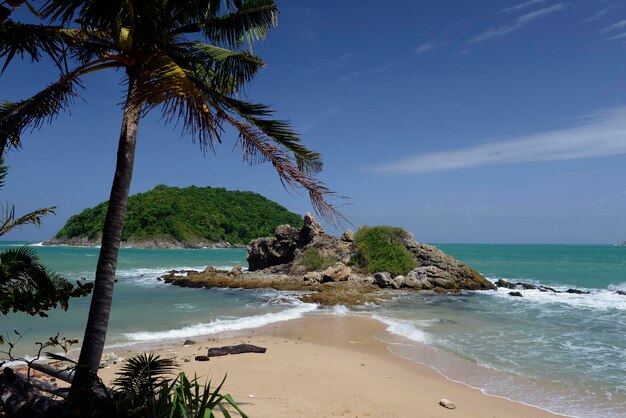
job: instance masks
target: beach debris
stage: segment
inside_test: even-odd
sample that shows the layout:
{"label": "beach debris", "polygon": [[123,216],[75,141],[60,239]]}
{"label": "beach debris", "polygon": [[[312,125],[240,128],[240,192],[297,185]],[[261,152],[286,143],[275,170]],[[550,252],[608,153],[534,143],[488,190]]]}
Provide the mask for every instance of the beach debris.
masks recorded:
{"label": "beach debris", "polygon": [[516,297],[523,297],[522,293],[517,291],[513,292],[511,292],[507,293],[511,296]]}
{"label": "beach debris", "polygon": [[254,398],[254,395],[250,394],[247,396],[250,398]]}
{"label": "beach debris", "polygon": [[195,345],[196,343],[196,341],[189,339],[188,339],[184,341],[182,345],[183,345],[183,347],[191,345]]}
{"label": "beach debris", "polygon": [[73,376],[74,370],[59,370],[46,364],[32,362],[29,367],[44,374],[55,378],[63,381],[67,383],[72,383]]}
{"label": "beach debris", "polygon": [[440,405],[448,409],[456,409],[456,404],[448,399],[442,398],[441,400],[440,398],[439,405]]}
{"label": "beach debris", "polygon": [[192,361],[191,360],[190,357],[184,357],[183,360],[183,362],[187,363]]}
{"label": "beach debris", "polygon": [[210,361],[210,358],[208,356],[202,355],[198,355],[200,356],[195,356],[195,361]]}
{"label": "beach debris", "polygon": [[210,357],[224,356],[226,355],[248,353],[265,353],[267,349],[263,347],[256,346],[251,344],[240,344],[238,345],[228,346],[209,348],[207,355]]}

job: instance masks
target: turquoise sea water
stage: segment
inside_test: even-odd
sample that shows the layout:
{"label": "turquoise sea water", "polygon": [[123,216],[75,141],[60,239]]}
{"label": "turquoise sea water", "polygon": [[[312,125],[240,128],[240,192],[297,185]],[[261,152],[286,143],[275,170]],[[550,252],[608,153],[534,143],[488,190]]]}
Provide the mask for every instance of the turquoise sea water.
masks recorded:
{"label": "turquoise sea water", "polygon": [[[267,290],[181,289],[158,282],[155,277],[171,269],[202,269],[208,265],[222,266],[245,265],[244,249],[167,250],[122,249],[108,341],[109,345],[156,341],[169,338],[180,339],[222,331],[249,328],[320,312],[335,314],[350,313],[373,317],[385,323],[393,336],[388,341],[390,349],[403,357],[433,365],[445,375],[491,393],[538,406],[561,414],[583,417],[626,417],[626,296],[616,295],[615,290],[626,290],[626,247],[609,246],[525,245],[473,245],[443,244],[438,247],[472,266],[492,280],[500,278],[538,283],[560,289],[575,288],[591,291],[589,295],[543,293],[532,290],[521,290],[523,298],[511,298],[507,291],[469,292],[456,296],[402,293],[384,306],[364,306],[349,311],[343,308],[321,310],[314,305],[300,303],[289,293]],[[6,334],[15,329],[28,333],[20,344],[24,351],[32,344],[58,332],[64,336],[81,338],[88,306],[87,300],[73,300],[69,312],[52,312],[49,318],[43,319],[12,315],[0,318],[0,330]],[[93,278],[98,250],[93,248],[59,247],[35,247],[46,264],[69,279]],[[0,242],[0,249],[17,244]]]}

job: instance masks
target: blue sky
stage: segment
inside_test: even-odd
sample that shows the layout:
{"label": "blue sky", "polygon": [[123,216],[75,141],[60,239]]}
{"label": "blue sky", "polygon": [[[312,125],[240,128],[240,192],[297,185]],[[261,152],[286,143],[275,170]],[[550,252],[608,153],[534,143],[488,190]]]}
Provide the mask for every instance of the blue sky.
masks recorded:
{"label": "blue sky", "polygon": [[[614,243],[626,240],[626,5],[623,1],[584,0],[398,1],[387,3],[345,0],[340,2],[292,0],[280,2],[279,27],[256,50],[268,64],[247,92],[250,99],[272,104],[282,118],[290,119],[308,145],[324,154],[325,169],[320,178],[342,197],[334,201],[354,225],[393,224],[408,228],[420,242],[527,243]],[[54,204],[58,206],[57,216],[47,218],[41,229],[27,227],[3,238],[37,240],[51,237],[72,214],[107,199],[113,172],[123,93],[118,73],[88,76],[81,99],[70,113],[23,138],[24,148],[6,159],[11,169],[2,197],[16,205],[18,213]],[[212,186],[256,191],[301,214],[312,210],[306,196],[284,190],[270,166],[246,166],[228,136],[214,154],[203,155],[198,146],[153,115],[141,122],[132,193],[146,191],[158,184]],[[48,63],[15,62],[0,78],[0,99],[14,100],[27,97],[51,82],[55,75]]]}

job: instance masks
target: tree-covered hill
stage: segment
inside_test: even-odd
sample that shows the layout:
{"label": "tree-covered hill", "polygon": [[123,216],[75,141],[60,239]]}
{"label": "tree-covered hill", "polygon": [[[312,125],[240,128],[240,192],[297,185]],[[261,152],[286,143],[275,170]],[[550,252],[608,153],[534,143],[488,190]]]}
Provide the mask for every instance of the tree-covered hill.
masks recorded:
{"label": "tree-covered hill", "polygon": [[[229,191],[223,188],[199,187],[194,186],[183,188],[160,185],[150,191],[130,196],[122,240],[128,245],[165,247],[182,245],[192,247],[207,245],[214,243],[246,244],[252,239],[272,235],[277,225],[288,224],[297,227],[302,226],[302,218],[276,203],[256,193],[251,192]],[[70,218],[49,244],[65,244],[94,245],[99,243],[108,202],[103,202],[95,207],[86,209]]]}

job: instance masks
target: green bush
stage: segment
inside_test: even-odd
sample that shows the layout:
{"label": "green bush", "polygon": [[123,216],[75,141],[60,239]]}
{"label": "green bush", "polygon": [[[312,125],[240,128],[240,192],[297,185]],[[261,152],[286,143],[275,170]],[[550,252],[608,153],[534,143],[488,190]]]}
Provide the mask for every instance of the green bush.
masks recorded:
{"label": "green bush", "polygon": [[370,273],[381,272],[388,272],[394,275],[402,275],[406,274],[417,266],[417,262],[415,258],[406,248],[404,244],[404,240],[410,237],[409,233],[401,228],[386,226],[378,226],[374,227],[361,227],[355,236],[355,244],[359,252],[359,256],[356,262],[359,266]]}
{"label": "green bush", "polygon": [[305,250],[302,255],[302,261],[303,265],[307,271],[317,271],[324,270],[329,267],[335,264],[336,260],[331,257],[324,255],[319,249],[314,247],[310,247]]}

